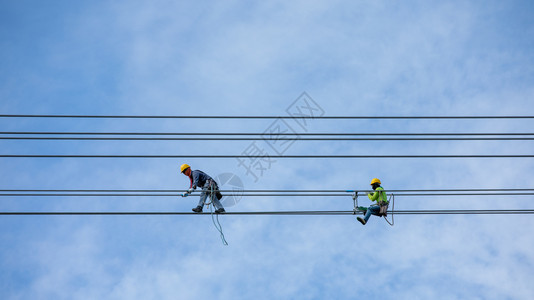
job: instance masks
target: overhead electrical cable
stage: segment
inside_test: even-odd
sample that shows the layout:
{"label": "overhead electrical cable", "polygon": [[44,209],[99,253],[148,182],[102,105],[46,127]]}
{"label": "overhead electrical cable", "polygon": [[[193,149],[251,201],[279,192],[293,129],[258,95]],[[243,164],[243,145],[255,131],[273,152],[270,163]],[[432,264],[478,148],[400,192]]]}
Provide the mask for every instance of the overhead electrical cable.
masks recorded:
{"label": "overhead electrical cable", "polygon": [[534,119],[534,116],[525,115],[521,116],[502,115],[484,116],[316,116],[303,113],[303,114],[286,115],[278,116],[266,116],[256,115],[240,116],[236,115],[232,116],[228,115],[206,115],[202,116],[194,115],[195,116],[187,115],[102,115],[87,115],[33,114],[1,114],[0,118],[89,118],[124,119]]}
{"label": "overhead electrical cable", "polygon": [[[505,210],[396,210],[393,212],[387,212],[397,215],[456,215],[460,214],[479,215],[487,214],[498,215],[509,215],[530,214],[534,214],[534,209],[509,209]],[[11,212],[3,211],[0,215],[70,215],[212,215],[209,213],[177,212],[138,211],[124,212],[94,212],[67,211],[45,212],[15,211]],[[223,215],[354,215],[355,211],[251,211],[249,212],[227,212]]]}
{"label": "overhead electrical cable", "polygon": [[296,138],[278,137],[274,138],[258,137],[241,137],[237,138],[231,137],[176,137],[172,138],[162,137],[0,137],[0,140],[76,140],[99,141],[253,141],[257,140],[278,141],[292,141],[296,140],[301,141],[529,141],[534,140],[534,138],[516,137],[473,137],[469,138],[455,137],[441,138],[443,137],[410,138],[408,137],[374,138],[355,138],[343,137],[335,138],[313,137],[300,137]]}
{"label": "overhead electrical cable", "polygon": [[[0,189],[0,192],[178,192],[182,193],[183,189]],[[524,188],[498,188],[494,189],[389,189],[384,191],[389,192],[394,192],[398,193],[407,192],[486,192],[521,192],[534,191],[534,189]],[[263,192],[267,193],[271,192],[296,193],[309,193],[326,192],[330,193],[341,192],[354,192],[353,190],[337,189],[323,189],[305,190],[269,189],[271,190],[263,189],[251,189],[249,190],[241,190],[241,192],[249,192],[256,193]],[[220,189],[219,192],[235,192],[235,190],[230,190]],[[372,192],[372,190],[362,190],[358,192]]]}
{"label": "overhead electrical cable", "polygon": [[[179,197],[178,193],[171,194],[165,193],[151,193],[147,194],[137,193],[0,193],[0,197],[26,197],[30,196],[37,197],[48,197],[52,196],[67,197]],[[534,196],[534,192],[528,193],[524,192],[522,193],[398,193],[394,195],[397,197],[401,197],[405,196],[414,197],[443,196]],[[324,193],[302,194],[286,194],[288,193],[276,194],[260,193],[256,194],[246,193],[240,193],[226,194],[226,193],[222,196],[245,197],[346,197],[351,195],[349,194],[334,194]],[[358,194],[358,196],[366,196],[366,194]]]}
{"label": "overhead electrical cable", "polygon": [[428,140],[432,141],[469,140],[534,140],[534,133],[377,133],[373,134],[369,133],[273,133],[266,132],[262,133],[163,133],[159,132],[151,133],[121,132],[73,132],[0,132],[0,139],[5,140],[100,140],[107,141],[114,140],[118,141],[143,140],[152,140],[171,141],[175,140],[208,141],[222,141],[271,140],[333,141],[423,141]]}
{"label": "overhead electrical cable", "polygon": [[230,132],[226,133],[222,132],[216,132],[212,133],[204,132],[124,132],[67,132],[17,131],[11,131],[9,132],[0,132],[0,135],[157,135],[196,136],[266,136],[264,135],[273,136],[512,136],[532,136],[534,133],[346,133],[338,133],[332,132],[328,133],[324,132],[318,133],[300,132],[302,133],[290,132],[261,132],[263,133]]}
{"label": "overhead electrical cable", "polygon": [[62,155],[27,154],[1,154],[0,158],[132,158],[168,159],[199,158],[217,158],[221,159],[234,158],[238,159],[240,158],[263,159],[265,160],[273,158],[287,159],[302,158],[311,158],[316,159],[320,158],[329,159],[354,159],[365,158],[369,159],[376,158],[384,158],[397,159],[401,158],[405,159],[412,158],[534,158],[534,155],[530,154],[493,154],[483,155],[469,154],[447,155],[266,155],[195,155],[113,155],[96,155],[66,154]]}

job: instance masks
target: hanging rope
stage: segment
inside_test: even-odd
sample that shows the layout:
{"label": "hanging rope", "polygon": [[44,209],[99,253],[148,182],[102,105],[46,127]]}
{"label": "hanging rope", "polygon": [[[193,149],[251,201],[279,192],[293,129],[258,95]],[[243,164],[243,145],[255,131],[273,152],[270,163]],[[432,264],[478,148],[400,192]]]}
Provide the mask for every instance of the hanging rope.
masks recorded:
{"label": "hanging rope", "polygon": [[390,226],[394,226],[394,194],[391,194],[388,202],[390,202],[392,203],[391,216],[391,222],[388,220],[386,215],[384,215],[384,218],[386,221]]}
{"label": "hanging rope", "polygon": [[214,184],[210,184],[210,202],[206,204],[206,205],[210,207],[210,211],[212,220],[212,222],[217,230],[220,234],[220,237],[222,241],[223,245],[228,246],[228,244],[225,238],[222,227],[219,220],[219,215],[215,213],[216,217],[214,217],[214,205],[209,205],[213,203],[213,198],[211,197],[216,197],[215,193],[214,192]]}

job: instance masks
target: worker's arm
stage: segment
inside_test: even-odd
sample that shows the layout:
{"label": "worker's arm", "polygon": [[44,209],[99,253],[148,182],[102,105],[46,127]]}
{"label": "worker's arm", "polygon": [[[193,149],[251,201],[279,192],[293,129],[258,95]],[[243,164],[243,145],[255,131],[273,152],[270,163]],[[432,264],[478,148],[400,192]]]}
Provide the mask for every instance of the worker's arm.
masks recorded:
{"label": "worker's arm", "polygon": [[374,193],[369,193],[367,194],[369,199],[372,201],[377,201],[377,200],[379,197],[379,192],[375,191]]}
{"label": "worker's arm", "polygon": [[192,180],[190,188],[191,189],[195,190],[197,188],[200,178],[200,173],[195,171],[192,171],[191,177],[192,175]]}
{"label": "worker's arm", "polygon": [[191,181],[190,187],[186,192],[181,195],[182,197],[186,197],[193,192],[196,188],[196,187],[195,181],[198,182],[198,175],[197,173],[196,180],[194,178],[195,173],[194,171],[191,175],[190,179]]}
{"label": "worker's arm", "polygon": [[192,188],[188,189],[185,193],[181,193],[183,194],[180,196],[185,197],[186,197],[194,191],[194,190],[195,189]]}

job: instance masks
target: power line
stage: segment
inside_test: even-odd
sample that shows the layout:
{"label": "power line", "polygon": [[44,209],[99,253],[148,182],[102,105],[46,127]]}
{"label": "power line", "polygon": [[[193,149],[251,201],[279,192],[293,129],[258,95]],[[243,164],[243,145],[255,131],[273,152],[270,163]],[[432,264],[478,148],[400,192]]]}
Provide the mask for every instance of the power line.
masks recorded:
{"label": "power line", "polygon": [[[68,197],[177,197],[181,196],[177,192],[173,194],[161,193],[148,193],[150,194],[130,193],[127,194],[123,193],[0,193],[0,197],[29,197],[27,196],[40,197],[42,196],[47,197],[51,196]],[[527,193],[526,191],[522,193],[398,193],[394,195],[397,197],[401,197],[405,196],[414,197],[443,196],[533,196],[534,192]],[[308,194],[286,194],[288,193],[276,194],[260,193],[256,194],[246,193],[241,193],[227,194],[223,192],[223,196],[244,197],[347,197],[352,195],[347,193],[341,194],[318,193]],[[358,194],[358,196],[366,196],[366,194]],[[185,191],[181,190],[180,193]]]}
{"label": "power line", "polygon": [[534,140],[534,138],[524,136],[533,136],[534,133],[294,133],[282,133],[276,132],[270,133],[266,132],[262,133],[169,133],[155,132],[151,133],[133,132],[0,132],[0,135],[8,135],[6,136],[0,136],[1,140],[102,140],[106,141],[111,140],[118,141],[129,140],[147,140],[152,141],[156,140],[169,141],[177,140],[206,141],[237,141],[260,140],[273,140],[277,141],[281,140],[318,141],[437,141],[466,140]]}
{"label": "power line", "polygon": [[60,155],[51,155],[11,154],[2,154],[0,158],[137,158],[163,159],[204,158],[216,158],[225,159],[230,158],[243,159],[245,158],[263,160],[268,160],[272,158],[281,158],[285,159],[298,158],[311,158],[316,159],[320,158],[327,159],[331,158],[338,159],[359,159],[363,158],[372,159],[383,158],[381,159],[418,158],[534,158],[534,155],[513,154],[499,155],[266,155],[261,156],[257,155],[76,155],[72,154]]}
{"label": "power line", "polygon": [[146,136],[155,135],[195,136],[267,136],[265,135],[272,136],[526,136],[532,136],[534,133],[323,133],[303,133],[289,132],[285,133],[275,132],[265,132],[261,133],[255,132],[230,132],[226,133],[220,132],[209,133],[205,132],[198,132],[194,133],[190,132],[42,132],[32,131],[30,132],[21,131],[17,132],[0,132],[0,135],[142,135]]}
{"label": "power line", "polygon": [[291,138],[283,137],[270,138],[262,137],[242,137],[238,138],[228,137],[174,137],[171,138],[167,137],[0,137],[0,140],[87,140],[110,141],[249,141],[260,140],[285,141],[283,140],[291,141],[295,140],[302,141],[523,141],[534,140],[534,138],[516,137],[473,137],[469,138],[455,137],[444,138],[440,137],[412,138],[403,137],[405,138],[353,138],[346,137],[334,138],[314,137],[310,138],[306,137],[295,137]]}
{"label": "power line", "polygon": [[[496,215],[509,215],[530,214],[534,214],[534,209],[518,209],[514,210],[403,210],[389,211],[388,214],[403,215],[479,215],[489,214]],[[0,212],[0,215],[52,215],[60,216],[61,215],[212,215],[209,213],[177,212],[160,212],[154,211],[148,212],[146,211],[128,212],[68,212]],[[354,215],[355,211],[256,211],[254,212],[226,212],[225,215]]]}
{"label": "power line", "polygon": [[[0,189],[0,197],[23,197],[34,196],[38,197],[43,196],[47,197],[51,196],[86,197],[177,197],[185,191],[181,189],[138,189],[132,190],[120,189]],[[530,196],[534,195],[534,189],[438,189],[402,190],[398,189],[396,190],[387,190],[386,193],[394,193],[399,197],[407,196],[414,197],[443,196]],[[224,190],[219,190],[224,196],[243,197],[345,197],[350,196],[356,191],[348,190],[243,190],[236,189],[230,190]],[[370,190],[361,190],[357,192],[358,196],[366,196],[366,192],[374,192]]]}
{"label": "power line", "polygon": [[[176,192],[176,193],[185,191],[181,189],[0,189],[0,192],[156,192]],[[494,189],[389,189],[384,191],[389,193],[392,192],[398,193],[407,192],[419,192],[423,193],[432,192],[523,192],[534,191],[534,189],[522,188],[498,188]],[[321,189],[305,190],[299,189],[295,190],[279,189],[251,189],[249,190],[243,190],[239,192],[264,193],[274,192],[279,193],[281,192],[286,193],[312,193],[327,192],[332,193],[339,192],[350,193],[355,192],[354,190],[338,189]],[[235,190],[227,190],[221,189],[220,192],[235,192]],[[371,192],[371,190],[361,190],[358,192],[364,192],[368,191]]]}
{"label": "power line", "polygon": [[184,115],[180,116],[176,115],[63,115],[41,114],[1,114],[0,118],[95,118],[118,119],[534,119],[534,116],[509,116],[441,116],[318,116],[302,114],[290,116],[286,115],[282,116],[261,116],[257,115],[241,116],[234,115],[234,116],[215,115],[207,116],[190,116]]}

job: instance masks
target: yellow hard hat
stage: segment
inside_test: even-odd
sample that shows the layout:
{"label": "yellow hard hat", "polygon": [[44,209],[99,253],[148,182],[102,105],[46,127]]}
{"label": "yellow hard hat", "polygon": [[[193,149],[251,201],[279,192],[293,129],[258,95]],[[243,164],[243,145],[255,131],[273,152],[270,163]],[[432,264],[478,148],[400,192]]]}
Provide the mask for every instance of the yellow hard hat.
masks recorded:
{"label": "yellow hard hat", "polygon": [[182,164],[180,168],[182,174],[186,169],[190,168],[191,167],[187,164]]}
{"label": "yellow hard hat", "polygon": [[376,183],[381,184],[381,181],[377,178],[373,178],[370,185],[372,185]]}

